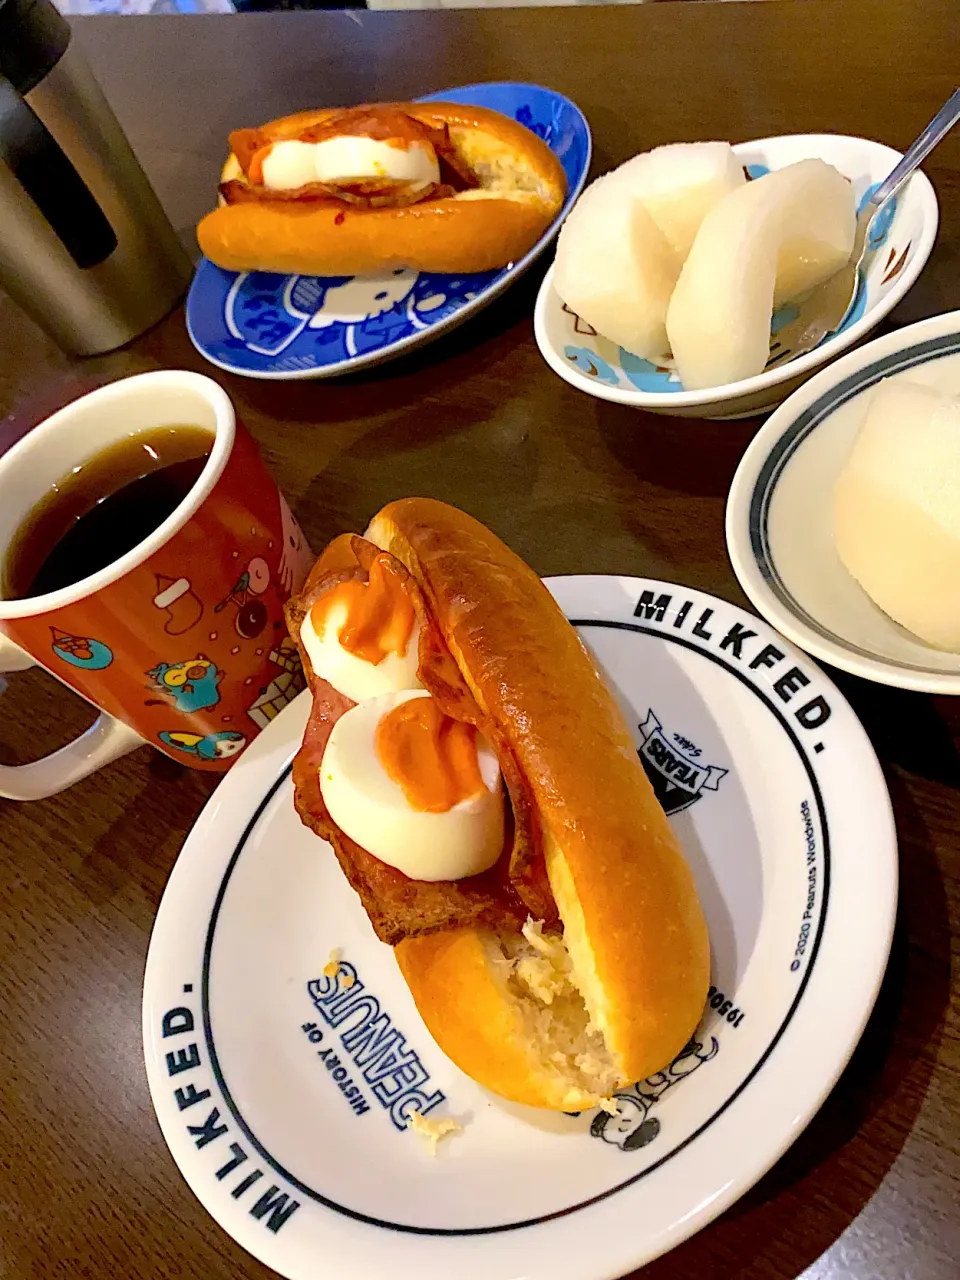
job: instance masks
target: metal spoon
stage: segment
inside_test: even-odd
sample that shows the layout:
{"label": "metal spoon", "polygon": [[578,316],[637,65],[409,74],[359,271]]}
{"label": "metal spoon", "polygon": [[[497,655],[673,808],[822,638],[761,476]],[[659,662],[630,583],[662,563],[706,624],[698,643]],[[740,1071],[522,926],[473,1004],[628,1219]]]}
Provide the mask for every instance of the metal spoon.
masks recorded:
{"label": "metal spoon", "polygon": [[891,172],[869,195],[858,215],[853,248],[850,258],[843,268],[808,294],[799,304],[798,314],[774,334],[767,369],[787,359],[791,360],[817,346],[824,338],[841,327],[855,303],[861,282],[879,247],[880,236],[872,233],[878,218],[883,215],[914,171],[960,118],[960,89],[958,89],[923,131]]}

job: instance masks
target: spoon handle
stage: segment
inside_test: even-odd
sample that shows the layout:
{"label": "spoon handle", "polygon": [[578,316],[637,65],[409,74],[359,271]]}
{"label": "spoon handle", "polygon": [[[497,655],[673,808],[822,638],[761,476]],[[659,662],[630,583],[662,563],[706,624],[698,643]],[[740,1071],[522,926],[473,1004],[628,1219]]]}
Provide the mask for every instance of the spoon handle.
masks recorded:
{"label": "spoon handle", "polygon": [[878,206],[895,193],[960,118],[960,89],[957,89],[937,114],[921,133],[888,176],[879,185],[872,195],[870,203]]}

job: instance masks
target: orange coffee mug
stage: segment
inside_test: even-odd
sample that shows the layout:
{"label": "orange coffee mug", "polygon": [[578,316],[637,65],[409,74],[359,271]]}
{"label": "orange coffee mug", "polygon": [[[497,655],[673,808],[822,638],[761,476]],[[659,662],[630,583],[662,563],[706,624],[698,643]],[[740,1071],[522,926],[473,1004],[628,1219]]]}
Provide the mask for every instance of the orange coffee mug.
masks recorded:
{"label": "orange coffee mug", "polygon": [[47,418],[0,457],[0,557],[5,558],[16,533],[41,498],[70,471],[136,432],[167,425],[200,427],[211,432],[211,448],[198,478],[173,513],[142,541],[101,570],[50,594],[0,601],[0,672],[41,665],[99,709],[100,715],[86,734],[33,764],[0,767],[0,795],[14,799],[38,798],[56,793],[126,752],[148,743],[179,762],[205,770],[226,771],[256,734],[305,686],[299,660],[284,626],[283,603],[301,585],[315,557],[222,387],[192,372],[162,371],[130,377],[94,391]]}

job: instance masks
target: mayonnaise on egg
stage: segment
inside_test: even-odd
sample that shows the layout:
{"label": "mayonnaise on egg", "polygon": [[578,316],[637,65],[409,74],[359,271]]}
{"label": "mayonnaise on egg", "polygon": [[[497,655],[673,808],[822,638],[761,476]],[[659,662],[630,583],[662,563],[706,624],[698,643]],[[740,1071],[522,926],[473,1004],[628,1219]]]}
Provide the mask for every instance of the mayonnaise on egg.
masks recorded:
{"label": "mayonnaise on egg", "polygon": [[[384,760],[383,720],[411,699],[430,699],[426,691],[409,690],[373,697],[342,714],[332,729],[319,770],[321,793],[333,822],[363,849],[414,879],[428,881],[456,880],[488,870],[499,859],[504,839],[504,802],[498,760],[489,746],[468,727],[450,721],[447,727],[455,733],[468,732],[475,743],[475,791],[457,800],[472,773],[461,762],[444,759],[444,733],[434,740],[438,754],[408,752],[406,743],[399,744],[396,758]],[[437,774],[452,772],[455,802],[441,810],[418,807],[419,795],[436,793]]]}
{"label": "mayonnaise on egg", "polygon": [[263,185],[276,190],[294,190],[314,182],[336,184],[380,178],[426,184],[439,182],[439,167],[434,150],[428,143],[412,142],[404,148],[363,136],[345,134],[314,143],[295,140],[284,140],[274,143],[262,163]]}
{"label": "mayonnaise on egg", "polygon": [[356,703],[386,693],[423,688],[417,676],[420,627],[413,606],[390,567],[388,557],[378,556],[370,567],[368,582],[346,581],[318,598],[301,623],[300,638],[316,674],[339,692]]}

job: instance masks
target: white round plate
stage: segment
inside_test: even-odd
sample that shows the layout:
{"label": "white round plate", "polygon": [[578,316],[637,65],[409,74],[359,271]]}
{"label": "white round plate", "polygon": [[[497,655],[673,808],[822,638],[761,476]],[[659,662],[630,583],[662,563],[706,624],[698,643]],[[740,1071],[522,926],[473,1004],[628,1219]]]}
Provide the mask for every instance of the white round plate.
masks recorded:
{"label": "white round plate", "polygon": [[[553,266],[543,281],[535,307],[535,337],[544,359],[565,381],[595,397],[661,414],[718,419],[745,417],[770,410],[823,365],[860,340],[888,314],[917,279],[932,251],[938,226],[938,203],[932,183],[918,171],[871,231],[871,244],[884,249],[873,258],[854,306],[839,329],[807,353],[790,359],[789,343],[779,341],[798,312],[788,303],[773,316],[770,359],[762,374],[717,388],[685,391],[675,371],[643,360],[608,340],[566,307],[553,288]],[[752,179],[803,159],[820,157],[850,179],[858,208],[901,158],[900,153],[878,142],[858,137],[828,134],[778,136],[737,144],[733,149]]]}
{"label": "white round plate", "polygon": [[[620,1115],[543,1113],[501,1103],[457,1070],[435,1046],[418,1015],[389,948],[379,943],[328,848],[299,823],[288,771],[309,711],[305,696],[284,710],[226,776],[183,847],[158,913],[145,971],[143,1027],[148,1083],[164,1137],[187,1182],[218,1223],[246,1249],[290,1280],[450,1277],[466,1280],[604,1280],[626,1273],[679,1243],[728,1207],[776,1161],[818,1108],[845,1066],[872,1007],[887,960],[896,903],[896,844],[889,802],[877,761],[852,710],[822,672],[759,620],[716,598],[667,583],[616,577],[568,577],[547,583],[606,671],[635,729],[637,746],[696,875],[712,935],[713,985],[703,1021],[687,1048],[668,1069],[620,1093]],[[432,1157],[402,1117],[415,1108],[457,1118],[464,1128]],[[340,953],[339,976],[325,976],[332,950]]]}
{"label": "white round plate", "polygon": [[758,431],[740,462],[729,493],[726,514],[727,549],[738,579],[756,608],[795,643],[818,658],[862,677],[893,686],[935,693],[960,694],[960,655],[933,648],[906,630],[876,606],[840,561],[832,536],[832,493],[866,413],[868,393],[883,379],[904,379],[960,396],[960,310],[916,323],[874,341],[847,355],[796,391]]}

